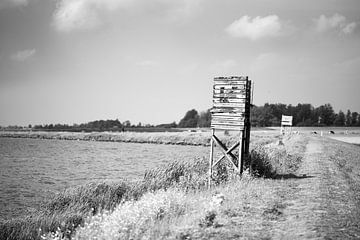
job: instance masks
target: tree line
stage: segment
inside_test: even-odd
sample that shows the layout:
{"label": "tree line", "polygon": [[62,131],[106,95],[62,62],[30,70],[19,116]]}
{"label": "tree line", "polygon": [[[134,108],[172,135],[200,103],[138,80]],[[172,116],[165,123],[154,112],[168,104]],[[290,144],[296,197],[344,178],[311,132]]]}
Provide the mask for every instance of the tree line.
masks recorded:
{"label": "tree line", "polygon": [[[360,126],[360,116],[358,112],[354,112],[347,110],[346,114],[341,110],[336,114],[331,104],[325,104],[315,108],[315,107],[310,104],[297,104],[296,106],[279,103],[275,104],[266,103],[262,106],[253,106],[251,109],[251,125],[257,127],[280,126],[282,115],[288,115],[293,116],[293,126]],[[189,128],[196,127],[210,127],[211,118],[210,109],[204,112],[199,113],[194,109],[188,111],[180,121],[177,127],[185,127]]]}
{"label": "tree line", "polygon": [[[360,113],[348,110],[344,113],[341,109],[338,113],[335,113],[331,104],[325,104],[315,108],[310,104],[297,104],[296,106],[279,103],[274,104],[266,103],[262,106],[252,106],[251,111],[251,122],[252,126],[259,127],[280,126],[282,115],[289,115],[293,116],[293,126],[360,126]],[[87,123],[69,125],[65,124],[47,124],[24,127],[18,126],[9,126],[3,129],[14,130],[28,129],[52,131],[76,131],[74,132],[84,131],[88,132],[93,131],[158,131],[180,128],[210,127],[211,121],[211,116],[210,109],[199,112],[193,108],[185,113],[184,117],[177,123],[175,122],[156,125],[138,123],[134,124],[127,120],[121,123],[118,119],[112,120],[101,120],[91,121]]]}

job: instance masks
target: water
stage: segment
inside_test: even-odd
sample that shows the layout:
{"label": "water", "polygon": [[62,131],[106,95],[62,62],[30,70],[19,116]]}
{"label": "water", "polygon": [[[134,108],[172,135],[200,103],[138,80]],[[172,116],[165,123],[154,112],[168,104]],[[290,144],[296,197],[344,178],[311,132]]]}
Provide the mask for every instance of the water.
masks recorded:
{"label": "water", "polygon": [[190,160],[197,156],[207,156],[209,149],[205,147],[165,145],[107,142],[96,142],[30,139],[7,138],[0,138],[0,217],[5,219],[18,216],[34,208],[43,200],[51,195],[68,187],[77,186],[91,182],[108,181],[115,182],[125,178],[131,180],[141,178],[146,169],[150,169],[177,160]]}

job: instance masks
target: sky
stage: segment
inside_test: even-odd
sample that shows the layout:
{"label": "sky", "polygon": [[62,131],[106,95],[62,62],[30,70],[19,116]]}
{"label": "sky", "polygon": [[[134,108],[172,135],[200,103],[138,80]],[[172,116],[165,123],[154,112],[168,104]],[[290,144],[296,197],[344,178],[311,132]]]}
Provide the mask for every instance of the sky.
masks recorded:
{"label": "sky", "polygon": [[248,76],[254,83],[254,104],[261,105],[267,102],[288,104],[309,103],[316,107],[329,102],[336,111],[343,110],[360,111],[360,1],[355,0],[194,0],[0,0],[0,126],[59,123],[70,124],[87,122],[100,119],[115,119],[154,124],[167,123],[180,120],[188,110],[195,108],[200,112],[212,107],[212,90],[213,78],[217,76]]}

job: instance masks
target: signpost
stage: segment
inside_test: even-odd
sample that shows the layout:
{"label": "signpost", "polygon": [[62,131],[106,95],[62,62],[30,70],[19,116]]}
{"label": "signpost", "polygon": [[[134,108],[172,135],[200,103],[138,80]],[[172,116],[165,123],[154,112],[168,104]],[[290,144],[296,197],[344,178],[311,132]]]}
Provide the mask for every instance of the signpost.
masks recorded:
{"label": "signpost", "polygon": [[[212,133],[209,166],[209,179],[208,183],[210,188],[213,174],[213,168],[224,159],[230,161],[235,170],[241,175],[243,173],[244,159],[249,153],[250,131],[250,117],[251,95],[251,81],[248,77],[238,76],[233,77],[218,77],[214,78],[213,95],[213,107],[211,111],[211,129]],[[239,139],[232,147],[227,147],[216,135],[216,130],[238,131],[240,134]],[[220,158],[214,161],[214,148],[216,144],[218,146],[223,154]],[[231,152],[238,148],[238,156],[236,156]]]}
{"label": "signpost", "polygon": [[293,116],[282,115],[281,125],[280,134],[285,134],[285,130],[287,126],[290,127],[290,131],[291,131],[292,125]]}

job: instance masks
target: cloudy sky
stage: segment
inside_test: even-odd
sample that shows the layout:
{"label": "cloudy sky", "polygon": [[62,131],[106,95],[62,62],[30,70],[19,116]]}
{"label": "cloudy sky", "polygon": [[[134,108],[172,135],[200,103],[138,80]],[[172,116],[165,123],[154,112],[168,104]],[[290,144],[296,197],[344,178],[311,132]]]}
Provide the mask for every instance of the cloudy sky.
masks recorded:
{"label": "cloudy sky", "polygon": [[311,103],[316,106],[330,102],[336,111],[349,109],[360,112],[360,1],[356,0],[195,0],[0,0],[0,125],[16,124],[21,125],[51,123],[79,123],[99,119],[115,119],[154,124],[177,121],[191,108],[202,110],[211,107],[212,79],[216,76],[247,75],[255,82],[254,103],[261,106],[264,102],[293,104],[302,103]]}

